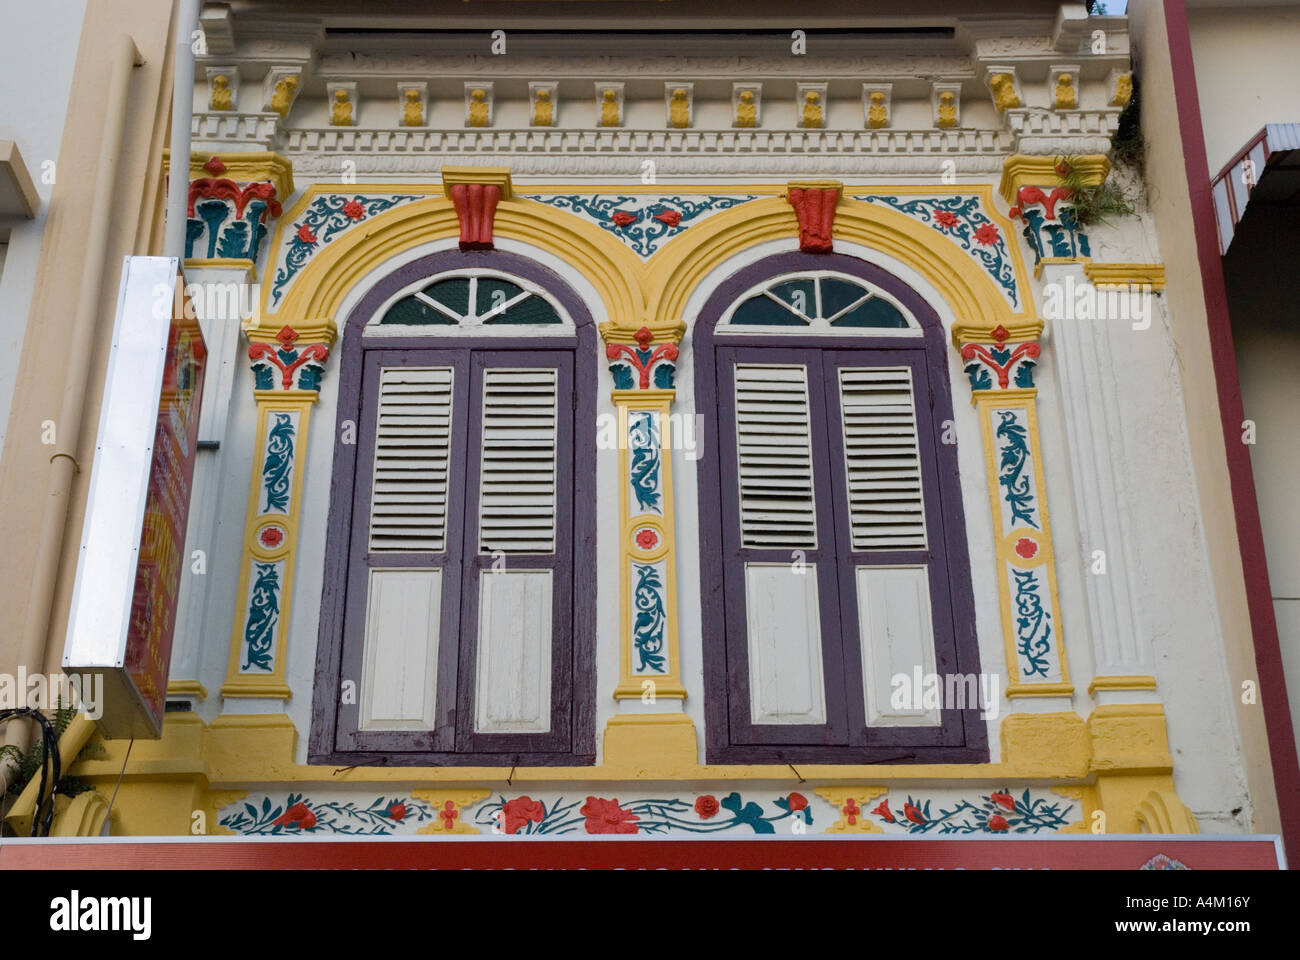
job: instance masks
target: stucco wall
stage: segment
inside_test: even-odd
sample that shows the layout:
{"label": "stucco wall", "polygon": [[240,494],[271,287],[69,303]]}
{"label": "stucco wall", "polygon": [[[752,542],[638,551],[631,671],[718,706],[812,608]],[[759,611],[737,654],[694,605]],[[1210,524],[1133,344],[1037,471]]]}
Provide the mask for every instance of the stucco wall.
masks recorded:
{"label": "stucco wall", "polygon": [[0,61],[0,138],[15,141],[40,196],[40,208],[35,219],[16,223],[10,233],[7,251],[0,255],[0,450],[4,449],[11,403],[54,182],[82,20],[86,0],[51,0],[40,4],[8,4],[4,11],[4,25],[9,37]]}
{"label": "stucco wall", "polygon": [[1300,3],[1287,6],[1188,9],[1188,18],[1210,174],[1216,174],[1249,139],[1268,123],[1300,121],[1300,107],[1294,94],[1300,87],[1300,61],[1295,52],[1300,40]]}

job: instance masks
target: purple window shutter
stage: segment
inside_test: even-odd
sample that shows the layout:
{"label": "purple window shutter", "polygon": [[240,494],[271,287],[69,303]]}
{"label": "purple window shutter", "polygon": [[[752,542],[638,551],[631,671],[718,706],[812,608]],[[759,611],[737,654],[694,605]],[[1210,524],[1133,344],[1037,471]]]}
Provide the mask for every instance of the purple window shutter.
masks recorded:
{"label": "purple window shutter", "polygon": [[[939,443],[943,422],[952,418],[944,329],[931,308],[909,288],[876,266],[842,255],[814,257],[797,254],[769,258],[730,277],[707,303],[696,326],[697,402],[718,442],[718,458],[705,457],[700,464],[701,539],[706,687],[712,693],[706,703],[709,762],[980,762],[988,760],[986,730],[978,709],[942,711],[939,725],[925,727],[867,726],[858,613],[857,568],[904,565],[922,568],[929,592],[936,672],[980,672],[955,445]],[[736,460],[736,407],[733,383],[736,363],[799,364],[807,368],[810,387],[820,378],[823,387],[810,398],[818,542],[804,562],[816,561],[827,712],[825,725],[752,724],[745,562],[775,562],[777,555],[744,546]],[[922,322],[923,337],[780,337],[732,334],[715,341],[712,327],[740,294],[767,279],[799,268],[839,270],[885,288]],[[845,369],[867,371],[857,389],[898,391],[904,381],[911,385],[923,519],[909,504],[905,522],[889,522],[863,493],[851,498],[847,476],[841,376]],[[872,476],[858,475],[857,487],[872,488]],[[859,421],[864,401],[851,398]],[[853,520],[856,511],[860,529],[855,542]]]}

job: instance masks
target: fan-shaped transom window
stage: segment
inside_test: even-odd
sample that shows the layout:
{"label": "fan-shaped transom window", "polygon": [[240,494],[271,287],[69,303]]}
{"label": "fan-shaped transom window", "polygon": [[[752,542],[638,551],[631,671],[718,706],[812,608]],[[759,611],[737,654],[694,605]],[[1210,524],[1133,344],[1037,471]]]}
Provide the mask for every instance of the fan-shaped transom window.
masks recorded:
{"label": "fan-shaped transom window", "polygon": [[367,332],[374,333],[388,332],[383,327],[436,327],[441,333],[462,332],[487,333],[496,328],[527,326],[544,330],[571,332],[574,326],[551,298],[537,286],[523,279],[496,272],[475,271],[444,274],[422,281],[415,287],[402,291],[377,313]]}
{"label": "fan-shaped transom window", "polygon": [[727,313],[717,327],[718,334],[776,333],[780,334],[843,333],[861,336],[865,329],[888,335],[922,335],[922,330],[914,317],[886,292],[858,278],[827,271],[818,271],[778,277],[747,291]]}

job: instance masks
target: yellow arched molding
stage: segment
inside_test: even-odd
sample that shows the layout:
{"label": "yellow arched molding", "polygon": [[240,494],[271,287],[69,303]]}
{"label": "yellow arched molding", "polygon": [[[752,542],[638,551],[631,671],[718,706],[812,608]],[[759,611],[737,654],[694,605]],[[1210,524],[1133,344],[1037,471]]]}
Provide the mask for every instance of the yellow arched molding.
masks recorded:
{"label": "yellow arched molding", "polygon": [[1200,834],[1199,824],[1190,810],[1177,796],[1173,790],[1152,790],[1138,806],[1136,813],[1139,824],[1145,826],[1148,832],[1164,834]]}
{"label": "yellow arched molding", "polygon": [[[655,343],[681,340],[686,302],[706,275],[729,259],[760,243],[799,237],[797,219],[780,185],[675,185],[673,193],[714,194],[740,190],[760,197],[719,213],[685,229],[645,262],[600,227],[540,202],[513,197],[498,203],[494,235],[523,242],[552,254],[574,267],[598,291],[606,315],[600,331],[606,342],[633,344],[635,331],[646,325],[655,335]],[[304,267],[273,314],[268,313],[270,286],[263,285],[260,314],[253,327],[270,337],[286,322],[336,317],[345,297],[366,275],[406,250],[433,240],[457,237],[460,228],[451,202],[438,187],[374,184],[348,186],[346,193],[393,192],[429,195],[372,217],[325,245]],[[1007,246],[1025,310],[1013,312],[993,280],[943,233],[894,209],[842,196],[836,210],[834,238],[881,251],[918,271],[948,303],[959,322],[1011,326],[1020,318],[1033,317],[1032,293],[1019,244],[1009,241]],[[992,186],[875,185],[850,189],[894,195],[979,194],[985,213],[1009,239],[1017,227],[995,210]],[[271,250],[279,251],[296,220],[317,196],[342,191],[331,185],[312,185],[276,225]],[[546,191],[599,192],[607,187],[547,187]],[[663,187],[618,188],[624,192],[649,192]]]}
{"label": "yellow arched molding", "polygon": [[[366,275],[407,250],[430,241],[459,236],[459,223],[451,201],[437,192],[424,199],[398,206],[348,230],[317,253],[290,286],[282,304],[273,314],[268,314],[269,286],[263,287],[257,327],[271,337],[284,323],[303,318],[335,318],[345,298]],[[640,260],[624,245],[593,224],[539,202],[515,198],[501,201],[496,209],[494,235],[517,240],[557,256],[576,269],[598,291],[608,321],[632,332],[646,324],[641,278],[643,270]],[[334,187],[318,185],[309,188],[293,209],[280,218],[271,250],[278,251],[290,226],[318,194],[337,192]],[[430,192],[429,188],[411,188],[390,184],[349,187],[348,192]],[[659,335],[660,329],[651,322],[650,327]],[[669,325],[675,333],[677,321]]]}
{"label": "yellow arched molding", "polygon": [[[934,228],[888,207],[844,197],[837,204],[833,233],[835,241],[852,242],[889,255],[919,272],[948,303],[958,321],[992,327],[1000,323],[1009,327],[1032,314],[1030,288],[1019,245],[1009,239],[1007,245],[1026,310],[1014,313],[993,281],[958,246]],[[644,287],[652,295],[647,311],[650,329],[662,329],[682,320],[688,298],[711,271],[748,248],[773,240],[798,238],[798,223],[793,209],[784,197],[770,197],[741,204],[698,223],[664,246],[646,265],[648,272]],[[995,211],[990,186],[955,187],[873,187],[845,188],[894,195],[928,195],[950,193],[979,193],[985,212],[1010,239],[1016,226]]]}

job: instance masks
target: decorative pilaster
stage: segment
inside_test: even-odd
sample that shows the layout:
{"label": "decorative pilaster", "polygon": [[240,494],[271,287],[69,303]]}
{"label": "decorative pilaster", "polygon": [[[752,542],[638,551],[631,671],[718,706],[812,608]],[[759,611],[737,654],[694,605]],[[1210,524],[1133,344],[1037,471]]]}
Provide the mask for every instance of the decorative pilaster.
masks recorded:
{"label": "decorative pilaster", "polygon": [[221,690],[222,696],[285,699],[291,695],[285,679],[285,652],[290,615],[296,545],[302,506],[302,485],[311,408],[317,400],[323,370],[336,335],[332,320],[309,325],[285,326],[270,339],[265,332],[251,331],[248,354],[254,373],[258,413],[256,442],[233,634],[227,676]]}
{"label": "decorative pilaster", "polygon": [[634,334],[636,345],[608,342],[606,352],[615,386],[611,394],[617,413],[619,446],[620,570],[621,626],[620,681],[614,692],[615,700],[638,700],[647,704],[661,699],[685,699],[677,639],[670,413],[675,393],[673,378],[679,349],[672,341],[653,346],[653,333],[644,326]]}
{"label": "decorative pilaster", "polygon": [[[190,160],[185,257],[187,261],[257,261],[262,242],[274,220],[280,216],[282,203],[293,194],[292,164],[285,158],[272,152],[215,154],[192,152]],[[164,171],[169,170],[169,154],[164,154]]]}
{"label": "decorative pilaster", "polygon": [[451,199],[460,224],[460,250],[494,250],[493,236],[495,212],[499,201],[513,197],[509,167],[442,167],[442,176],[445,194]]}
{"label": "decorative pilaster", "polygon": [[[1111,344],[1113,318],[1075,316],[1074,298],[1053,317],[1054,371],[1059,390],[1083,559],[1094,673],[1089,690],[1099,703],[1148,703],[1156,700],[1151,643],[1141,630],[1131,586],[1136,568],[1121,473],[1115,464],[1123,458],[1122,431]],[[1010,213],[1026,220],[1025,237],[1039,257],[1037,271],[1050,303],[1063,301],[1065,292],[1084,291],[1090,278],[1102,284],[1163,279],[1156,265],[1093,266],[1086,236],[1077,229],[1061,177],[1069,173],[1050,157],[1015,155],[1006,160],[1000,189],[1004,198],[1017,204]],[[1072,158],[1073,169],[1087,187],[1100,184],[1110,171],[1109,161],[1102,155]]]}
{"label": "decorative pilaster", "polygon": [[1041,321],[1008,328],[1000,325],[992,329],[960,324],[953,327],[953,344],[959,349],[972,385],[972,401],[978,412],[984,443],[995,543],[1000,602],[1009,677],[1007,696],[1070,696],[1073,691],[1062,637],[1054,560],[1039,439],[1033,369],[1040,352]]}
{"label": "decorative pilaster", "polygon": [[800,251],[810,253],[832,253],[834,217],[837,205],[842,193],[842,184],[837,181],[819,181],[794,182],[788,183],[787,198],[796,213],[800,234]]}

